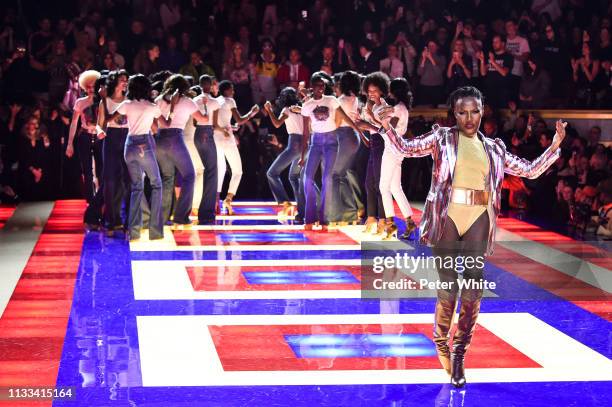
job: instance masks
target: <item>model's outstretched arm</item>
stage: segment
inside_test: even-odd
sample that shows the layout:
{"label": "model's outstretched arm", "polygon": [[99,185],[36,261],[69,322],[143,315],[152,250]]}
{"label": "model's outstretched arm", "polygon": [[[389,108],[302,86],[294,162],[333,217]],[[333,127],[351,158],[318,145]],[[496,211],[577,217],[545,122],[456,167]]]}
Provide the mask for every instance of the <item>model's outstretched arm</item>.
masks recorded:
{"label": "model's outstretched arm", "polygon": [[[559,119],[556,123],[556,133],[552,143],[539,157],[532,161],[521,158],[507,152],[505,153],[504,172],[513,175],[533,179],[538,177],[545,171],[559,158],[561,151],[560,146],[565,136],[565,128],[568,124]],[[504,143],[499,140],[498,143]]]}
{"label": "model's outstretched arm", "polygon": [[398,134],[390,122],[394,114],[394,108],[391,106],[386,106],[376,110],[375,114],[382,125],[383,129],[380,133],[385,140],[385,142],[390,144],[392,148],[396,153],[406,157],[421,157],[433,154],[437,144],[438,132],[436,128],[430,132],[418,137],[407,140]]}

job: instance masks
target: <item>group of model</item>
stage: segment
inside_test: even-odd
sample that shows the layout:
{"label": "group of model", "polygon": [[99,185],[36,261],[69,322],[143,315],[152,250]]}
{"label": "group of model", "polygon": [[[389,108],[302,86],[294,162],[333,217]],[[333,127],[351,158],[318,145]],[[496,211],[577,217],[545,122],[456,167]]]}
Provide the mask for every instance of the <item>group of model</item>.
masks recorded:
{"label": "group of model", "polygon": [[[365,216],[365,233],[375,232],[389,238],[397,234],[393,200],[397,202],[406,224],[407,236],[416,227],[411,218],[412,210],[401,187],[402,160],[406,157],[433,156],[432,181],[420,222],[420,240],[439,256],[487,256],[492,253],[504,173],[535,179],[557,160],[567,124],[558,120],[552,145],[537,159],[530,161],[509,154],[502,140],[485,138],[479,130],[483,109],[483,95],[474,87],[459,87],[448,99],[457,125],[451,128],[435,126],[432,131],[419,137],[405,138],[412,96],[405,79],[390,80],[384,73],[376,72],[363,77],[351,70],[331,77],[322,71],[312,74],[309,87],[284,88],[274,104],[266,101],[263,112],[277,128],[285,124],[288,135],[287,145],[270,167],[267,174],[272,193],[287,215],[294,208],[280,176],[289,166],[289,180],[297,206],[297,219],[303,222],[305,230],[313,230],[317,224],[324,230],[339,225],[358,222]],[[125,71],[112,71],[105,79],[95,70],[82,73],[79,83],[87,95],[76,102],[66,154],[72,155],[75,141],[79,152],[89,205],[86,215],[86,223],[103,215],[108,231],[122,227],[121,212],[123,196],[130,190],[127,221],[130,239],[139,239],[144,214],[148,214],[149,239],[162,239],[164,223],[188,224],[190,214],[197,211],[199,224],[214,223],[228,160],[231,171],[229,187],[223,203],[229,214],[242,174],[241,158],[233,132],[236,126],[244,123],[260,112],[256,105],[243,117],[237,110],[232,83],[203,75],[198,87],[191,88],[182,75],[172,75],[166,81],[160,94],[153,100],[150,80],[139,74],[128,77]],[[472,340],[483,292],[480,284],[458,291],[458,271],[442,267],[438,271],[439,279],[453,288],[437,291],[433,337],[441,364],[457,388],[465,385],[464,356]],[[478,281],[483,280],[483,269],[477,263],[462,272],[463,278]],[[450,349],[450,332],[459,303],[459,319]],[[144,174],[150,182],[150,199],[144,199]],[[356,170],[366,168],[365,183],[360,182]],[[93,179],[92,163],[100,183],[96,192]],[[174,205],[173,196],[179,183],[180,191]],[[204,171],[196,171],[198,157]],[[80,131],[75,139],[79,119]]]}

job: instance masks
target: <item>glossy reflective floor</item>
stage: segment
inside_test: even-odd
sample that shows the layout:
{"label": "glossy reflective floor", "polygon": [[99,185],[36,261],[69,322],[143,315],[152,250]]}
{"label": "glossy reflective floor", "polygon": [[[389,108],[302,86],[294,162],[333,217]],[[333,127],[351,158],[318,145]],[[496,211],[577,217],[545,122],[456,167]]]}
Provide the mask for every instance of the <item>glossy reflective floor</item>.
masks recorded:
{"label": "glossy reflective floor", "polygon": [[[220,216],[218,225],[165,231],[165,240],[150,242],[145,238],[133,244],[95,232],[82,234],[82,201],[60,201],[51,209],[0,321],[0,386],[75,386],[76,400],[33,403],[0,403],[6,405],[105,406],[349,406],[612,406],[612,315],[610,246],[605,242],[578,242],[515,219],[500,218],[496,251],[487,264],[487,276],[500,284],[483,301],[475,336],[466,359],[468,385],[459,391],[452,388],[437,359],[431,337],[435,292],[425,290],[419,298],[387,301],[361,299],[360,242],[381,238],[363,234],[359,225],[328,232],[306,232],[289,217],[276,216],[280,208],[270,203],[244,202],[236,206],[236,217]],[[5,229],[0,238],[10,238]]]}

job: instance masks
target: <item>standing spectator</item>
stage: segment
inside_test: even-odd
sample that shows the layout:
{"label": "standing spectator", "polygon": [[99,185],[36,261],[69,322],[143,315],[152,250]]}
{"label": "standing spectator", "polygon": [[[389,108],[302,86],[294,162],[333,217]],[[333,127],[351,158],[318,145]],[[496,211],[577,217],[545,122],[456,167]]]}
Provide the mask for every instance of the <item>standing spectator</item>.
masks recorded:
{"label": "standing spectator", "polygon": [[399,31],[396,38],[395,43],[398,50],[399,58],[405,66],[406,77],[412,77],[414,73],[415,64],[416,64],[417,53],[414,46],[407,40],[405,31]]}
{"label": "standing spectator", "polygon": [[125,58],[118,51],[117,39],[109,39],[108,42],[108,52],[112,54],[114,62],[117,67],[117,69],[123,69],[125,66]]}
{"label": "standing spectator", "polygon": [[417,72],[419,76],[419,93],[416,95],[420,96],[419,104],[436,106],[444,101],[443,89],[444,81],[444,74],[446,67],[446,58],[438,53],[438,46],[435,41],[429,40],[421,55],[421,60]]}
{"label": "standing spectator", "polygon": [[168,35],[166,42],[166,48],[160,52],[159,63],[159,70],[168,70],[172,72],[177,72],[187,61],[186,55],[182,51],[177,48],[177,38],[173,35]]}
{"label": "standing spectator", "polygon": [[29,80],[31,82],[32,90],[36,99],[41,100],[48,101],[48,85],[49,77],[47,71],[46,63],[53,50],[53,39],[51,31],[51,21],[47,18],[42,18],[39,23],[40,30],[32,34],[29,39],[30,65],[32,69]]}
{"label": "standing spectator", "polygon": [[448,80],[447,87],[449,93],[460,87],[467,86],[470,82],[472,74],[472,58],[465,53],[465,45],[463,39],[456,39],[453,44],[453,51],[451,57],[451,59],[446,72]]}
{"label": "standing spectator", "polygon": [[277,84],[280,90],[281,89],[287,86],[293,87],[294,89],[298,89],[299,82],[308,82],[310,76],[310,72],[307,66],[302,63],[300,51],[294,47],[289,53],[289,60],[284,64],[279,67],[276,79]]}
{"label": "standing spectator", "polygon": [[276,56],[273,49],[273,43],[269,40],[264,40],[262,47],[262,52],[259,57],[255,66],[256,77],[253,83],[253,100],[257,103],[262,103],[268,100],[273,100],[277,97],[276,78],[278,70],[278,65],[276,61]]}
{"label": "standing spectator", "polygon": [[398,50],[397,45],[393,44],[389,44],[387,47],[387,58],[380,60],[380,71],[381,71],[388,75],[390,79],[400,78],[404,77],[404,66],[402,61],[398,57]]}
{"label": "standing spectator", "polygon": [[49,76],[49,102],[51,107],[55,107],[61,102],[68,87],[69,75],[66,66],[70,61],[68,56],[67,56],[65,43],[63,39],[59,39],[54,43],[52,56],[50,55],[47,63],[47,67]]}
{"label": "standing spectator", "polygon": [[538,109],[544,107],[549,99],[551,86],[551,81],[550,77],[546,71],[540,68],[540,63],[530,59],[527,63],[527,68],[526,68],[522,78],[519,92],[519,97],[522,108],[531,109]]}
{"label": "standing spectator", "polygon": [[325,45],[322,50],[322,60],[320,65],[314,65],[314,70],[321,71],[326,73],[331,76],[335,73],[342,71],[340,67],[337,63],[337,60],[334,58],[335,54],[334,46],[330,45]]}
{"label": "standing spectator", "polygon": [[[569,68],[567,65],[569,55],[566,48],[559,38],[552,24],[545,25],[545,39],[543,40],[541,54],[541,67],[549,73],[553,83],[561,83],[569,78]],[[566,87],[560,86],[555,86],[552,90],[552,96],[556,98],[563,97]]]}
{"label": "standing spectator", "polygon": [[18,145],[18,179],[19,193],[25,200],[36,200],[49,199],[49,192],[48,188],[51,175],[50,161],[51,159],[50,150],[50,141],[45,129],[41,127],[39,119],[31,116],[23,127]]}
{"label": "standing spectator", "polygon": [[159,46],[151,43],[144,46],[144,47],[134,61],[134,71],[143,75],[148,76],[154,73],[159,71],[158,62],[159,57],[160,53]]}
{"label": "standing spectator", "polygon": [[250,84],[251,80],[251,67],[243,52],[243,45],[239,42],[234,42],[232,49],[232,53],[229,59],[224,64],[222,77],[232,82],[234,91],[234,100],[236,100],[237,106],[240,111],[248,110],[252,104]]}
{"label": "standing spectator", "polygon": [[359,67],[360,69],[360,73],[366,75],[373,72],[378,71],[380,67],[379,62],[374,52],[374,46],[371,40],[365,40],[360,43],[359,48],[359,52],[362,59]]}
{"label": "standing spectator", "polygon": [[514,63],[514,58],[505,51],[505,40],[501,35],[497,34],[492,38],[492,45],[493,51],[488,53],[488,62],[485,62],[485,56],[481,50],[478,54],[478,58],[480,62],[480,74],[485,77],[484,82],[485,83],[486,95],[490,105],[495,108],[501,108],[507,106],[509,99],[508,91],[509,85],[509,76]]}
{"label": "standing spectator", "polygon": [[580,58],[572,58],[571,63],[573,74],[573,80],[576,85],[576,104],[581,107],[594,107],[596,103],[596,96],[601,87],[597,83],[600,67],[600,61],[594,56],[589,42],[584,42],[582,46],[582,54]]}
{"label": "standing spectator", "polygon": [[510,96],[511,100],[517,100],[520,83],[523,75],[523,63],[528,60],[530,53],[530,49],[528,40],[518,35],[518,27],[515,20],[510,19],[506,21],[505,25],[506,33],[506,51],[514,57],[514,63],[511,71],[510,80],[511,91]]}
{"label": "standing spectator", "polygon": [[183,75],[192,77],[197,81],[203,75],[215,76],[213,69],[208,65],[204,63],[199,52],[193,51],[190,55],[190,60],[188,64],[184,65],[180,68],[179,73]]}
{"label": "standing spectator", "polygon": [[144,33],[144,23],[140,20],[136,19],[132,21],[130,28],[130,32],[122,41],[123,48],[121,49],[124,51],[125,55],[126,62],[128,66],[133,66],[134,60],[139,53],[146,42],[146,37]]}

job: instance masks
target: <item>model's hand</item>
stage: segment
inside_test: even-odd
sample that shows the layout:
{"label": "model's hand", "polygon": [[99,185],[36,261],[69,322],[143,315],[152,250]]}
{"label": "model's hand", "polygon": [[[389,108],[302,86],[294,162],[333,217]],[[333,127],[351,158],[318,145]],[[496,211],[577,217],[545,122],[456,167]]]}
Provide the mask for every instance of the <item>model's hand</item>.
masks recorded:
{"label": "model's hand", "polygon": [[272,103],[271,105],[270,101],[266,101],[264,105],[264,109],[267,111],[271,111],[272,107]]}
{"label": "model's hand", "polygon": [[65,153],[68,158],[70,158],[72,157],[74,153],[74,149],[72,144],[69,144],[66,149],[66,151]]}
{"label": "model's hand", "polygon": [[106,133],[102,131],[103,132],[101,132],[97,134],[97,138],[100,140],[102,140],[106,137]]}
{"label": "model's hand", "polygon": [[374,113],[376,119],[381,123],[385,130],[388,130],[391,126],[390,121],[394,114],[394,110],[393,106],[386,105],[382,105],[375,108]]}
{"label": "model's hand", "polygon": [[553,143],[554,149],[558,148],[561,144],[566,135],[566,131],[565,131],[567,124],[567,122],[565,122],[560,119],[556,122],[556,131],[555,135],[553,139]]}

